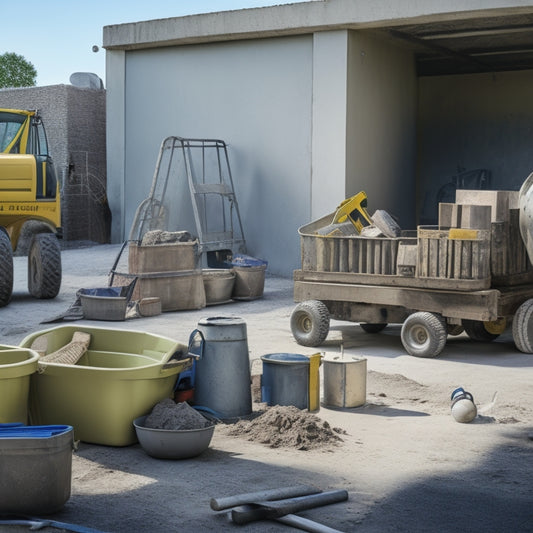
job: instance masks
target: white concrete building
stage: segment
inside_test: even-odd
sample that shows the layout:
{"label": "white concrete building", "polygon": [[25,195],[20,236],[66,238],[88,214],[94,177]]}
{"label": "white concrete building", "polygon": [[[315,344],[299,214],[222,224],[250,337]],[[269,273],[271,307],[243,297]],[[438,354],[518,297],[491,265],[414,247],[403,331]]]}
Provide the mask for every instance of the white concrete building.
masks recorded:
{"label": "white concrete building", "polygon": [[435,222],[438,199],[447,200],[456,188],[518,189],[533,167],[531,141],[533,130],[533,1],[500,0],[401,0],[319,0],[303,3],[140,22],[104,27],[103,45],[106,50],[108,195],[113,215],[113,241],[126,239],[138,204],[148,195],[160,144],[166,136],[218,138],[228,142],[231,165],[249,253],[268,260],[270,272],[289,276],[300,264],[299,226],[333,211],[344,198],[363,190],[368,194],[368,210],[383,209],[396,216],[403,229],[414,229],[419,222]]}

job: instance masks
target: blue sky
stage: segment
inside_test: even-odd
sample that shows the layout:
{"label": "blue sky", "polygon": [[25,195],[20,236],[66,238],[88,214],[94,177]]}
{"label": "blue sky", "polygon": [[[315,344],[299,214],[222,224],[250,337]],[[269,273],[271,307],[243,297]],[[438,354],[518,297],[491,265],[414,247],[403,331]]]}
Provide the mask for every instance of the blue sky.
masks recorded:
{"label": "blue sky", "polygon": [[[98,0],[27,0],[20,2],[0,0],[2,24],[0,35],[0,54],[11,52],[21,55],[35,66],[37,73],[37,85],[69,84],[70,75],[75,72],[94,72],[105,82],[105,52],[102,48],[102,28],[107,25],[210,12],[258,7],[299,2],[304,0]],[[96,54],[92,50],[93,45],[97,45],[100,49]]]}

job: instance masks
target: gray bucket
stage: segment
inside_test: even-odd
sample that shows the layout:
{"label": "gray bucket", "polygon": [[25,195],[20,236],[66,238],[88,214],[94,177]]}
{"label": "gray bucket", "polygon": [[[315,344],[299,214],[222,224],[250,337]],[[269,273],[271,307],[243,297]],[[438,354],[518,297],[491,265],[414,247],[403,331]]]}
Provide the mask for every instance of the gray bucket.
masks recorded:
{"label": "gray bucket", "polygon": [[302,354],[284,353],[274,353],[265,355],[261,357],[263,364],[263,369],[261,389],[262,401],[269,405],[294,406],[300,409],[307,409],[309,404],[309,358]]}
{"label": "gray bucket", "polygon": [[251,378],[247,339],[246,323],[240,318],[218,317],[200,319],[197,329],[204,335],[204,347],[202,356],[196,361],[194,401],[196,405],[209,408],[218,413],[224,418],[233,418],[247,415],[252,412],[251,387]]}

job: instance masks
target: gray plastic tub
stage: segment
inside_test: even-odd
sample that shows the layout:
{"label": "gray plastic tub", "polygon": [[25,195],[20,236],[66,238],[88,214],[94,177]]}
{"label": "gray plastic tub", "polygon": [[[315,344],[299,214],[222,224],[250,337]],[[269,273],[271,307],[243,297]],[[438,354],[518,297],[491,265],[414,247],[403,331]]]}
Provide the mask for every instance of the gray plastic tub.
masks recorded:
{"label": "gray plastic tub", "polygon": [[48,437],[2,437],[0,432],[0,471],[2,475],[0,486],[0,514],[14,514],[37,515],[54,513],[60,510],[69,499],[71,493],[72,453],[74,445],[73,436],[73,427],[65,426],[65,432]]}

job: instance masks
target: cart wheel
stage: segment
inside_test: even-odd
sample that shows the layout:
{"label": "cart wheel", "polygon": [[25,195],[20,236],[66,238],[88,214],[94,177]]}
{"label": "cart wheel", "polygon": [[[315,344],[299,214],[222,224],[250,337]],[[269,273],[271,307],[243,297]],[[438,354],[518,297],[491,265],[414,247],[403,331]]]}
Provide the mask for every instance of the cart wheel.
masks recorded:
{"label": "cart wheel", "polygon": [[503,318],[500,320],[489,322],[470,320],[463,320],[462,323],[467,334],[472,340],[482,342],[488,342],[497,338],[505,330],[506,320]]}
{"label": "cart wheel", "polygon": [[418,357],[434,357],[440,354],[444,347],[446,342],[447,333],[445,320],[440,315],[428,312],[417,312],[410,315],[403,324],[401,331],[401,339],[404,347],[410,355]]}
{"label": "cart wheel", "polygon": [[360,327],[367,333],[378,333],[385,329],[387,325],[387,323],[360,323]]}
{"label": "cart wheel", "polygon": [[457,336],[464,332],[464,328],[462,325],[458,324],[447,324],[447,334],[453,336]]}
{"label": "cart wheel", "polygon": [[513,319],[512,330],[513,339],[518,350],[525,353],[533,353],[533,323],[532,319],[533,311],[533,299],[529,299],[522,303],[515,314]]}
{"label": "cart wheel", "polygon": [[304,346],[309,346],[313,347],[321,345],[325,340],[329,331],[329,324],[330,318],[328,309],[323,302],[316,300],[311,300],[300,303],[296,306],[291,315],[290,324],[292,333],[297,343]]}

